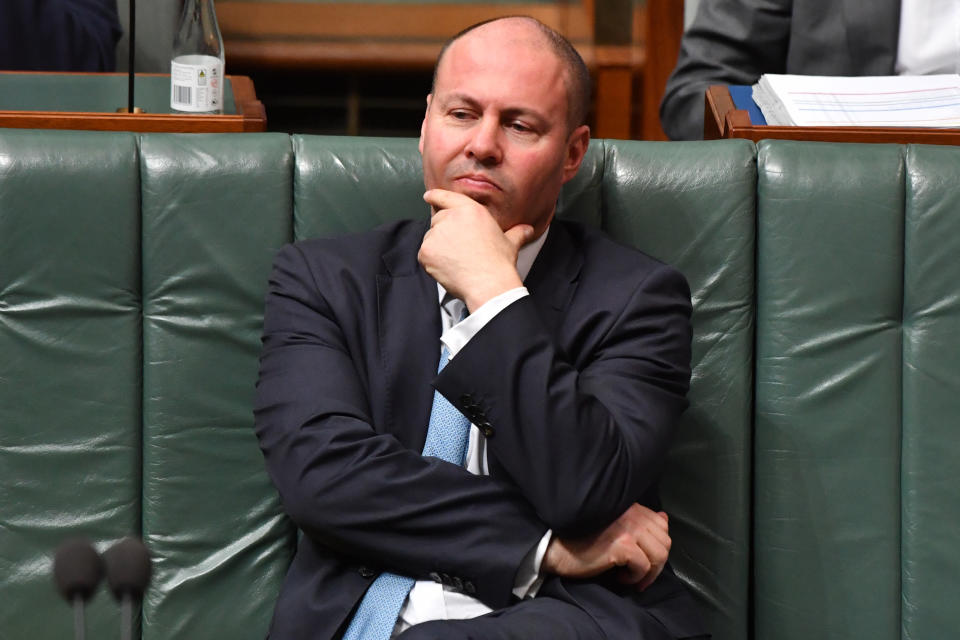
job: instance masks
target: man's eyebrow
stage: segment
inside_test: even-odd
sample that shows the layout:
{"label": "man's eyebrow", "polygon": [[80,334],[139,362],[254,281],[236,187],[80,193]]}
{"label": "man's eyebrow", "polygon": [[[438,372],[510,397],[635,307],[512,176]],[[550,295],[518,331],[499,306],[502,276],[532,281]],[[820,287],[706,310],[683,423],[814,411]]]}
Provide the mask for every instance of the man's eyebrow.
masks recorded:
{"label": "man's eyebrow", "polygon": [[[549,119],[542,113],[536,110],[520,106],[515,107],[507,107],[501,112],[501,116],[505,118],[512,118],[519,117],[532,119],[540,126],[544,126],[549,123]],[[460,92],[452,92],[448,94],[440,96],[439,101],[441,107],[445,108],[449,107],[450,103],[463,103],[472,108],[481,109],[480,102],[468,94]]]}
{"label": "man's eyebrow", "polygon": [[440,102],[441,106],[446,106],[453,102],[463,102],[472,107],[478,107],[480,106],[478,101],[467,94],[459,92],[453,92],[440,96]]}
{"label": "man's eyebrow", "polygon": [[505,118],[512,118],[519,117],[534,120],[540,127],[549,124],[549,120],[545,115],[538,111],[521,107],[515,107],[502,110],[502,116]]}

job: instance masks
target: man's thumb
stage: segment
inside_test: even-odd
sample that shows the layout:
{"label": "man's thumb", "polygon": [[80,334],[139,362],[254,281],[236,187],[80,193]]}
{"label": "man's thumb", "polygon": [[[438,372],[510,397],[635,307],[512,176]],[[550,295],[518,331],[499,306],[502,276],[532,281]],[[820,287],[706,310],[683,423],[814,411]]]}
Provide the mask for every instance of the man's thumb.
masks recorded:
{"label": "man's thumb", "polygon": [[507,238],[518,250],[533,238],[534,229],[531,225],[525,224],[519,224],[512,227],[504,233]]}

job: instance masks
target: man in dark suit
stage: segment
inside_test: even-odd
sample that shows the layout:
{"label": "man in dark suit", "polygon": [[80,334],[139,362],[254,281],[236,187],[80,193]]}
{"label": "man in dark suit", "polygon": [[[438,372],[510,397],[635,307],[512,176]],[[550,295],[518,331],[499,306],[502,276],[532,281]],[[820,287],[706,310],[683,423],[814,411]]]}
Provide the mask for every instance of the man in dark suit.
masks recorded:
{"label": "man in dark suit", "polygon": [[[481,24],[455,37],[441,53],[419,140],[431,216],[344,238],[308,241],[285,247],[277,259],[268,294],[256,414],[257,431],[270,473],[289,515],[304,532],[276,608],[270,635],[275,638],[551,638],[680,638],[702,634],[690,596],[666,564],[670,543],[667,515],[659,511],[655,486],[674,423],[686,405],[690,358],[689,293],[680,273],[634,250],[616,244],[595,230],[553,220],[559,188],[577,172],[588,145],[589,76],[578,55],[564,38],[529,18],[508,18]],[[464,423],[462,455],[435,455],[435,418],[448,400]]]}
{"label": "man in dark suit", "polygon": [[895,73],[901,8],[899,0],[701,0],[695,19],[684,34],[677,64],[667,84],[660,110],[661,123],[668,136],[675,140],[703,139],[704,97],[707,87],[712,84],[753,85],[763,73],[842,76],[891,75]]}

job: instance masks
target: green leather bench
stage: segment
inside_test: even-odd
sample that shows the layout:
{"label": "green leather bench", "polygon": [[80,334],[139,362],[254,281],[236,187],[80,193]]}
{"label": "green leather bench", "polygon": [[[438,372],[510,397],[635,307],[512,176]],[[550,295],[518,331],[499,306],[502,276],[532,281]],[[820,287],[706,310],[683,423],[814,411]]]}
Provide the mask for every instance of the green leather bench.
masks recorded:
{"label": "green leather bench", "polygon": [[[588,222],[681,268],[692,285],[695,330],[691,406],[678,430],[662,489],[674,537],[673,565],[698,594],[717,639],[948,639],[960,629],[959,483],[951,475],[960,455],[960,260],[960,149],[746,142],[654,143],[594,140],[582,170],[561,196],[561,215]],[[85,535],[102,550],[124,535],[141,534],[154,557],[155,575],[141,610],[143,639],[262,639],[296,537],[268,480],[252,428],[252,406],[265,282],[276,249],[294,239],[361,229],[401,216],[425,215],[416,141],[253,134],[163,135],[0,130],[0,639],[62,638],[71,632],[71,610],[56,595],[50,574],[52,551],[66,536]],[[118,609],[103,589],[87,610],[89,637],[110,637],[119,623]]]}

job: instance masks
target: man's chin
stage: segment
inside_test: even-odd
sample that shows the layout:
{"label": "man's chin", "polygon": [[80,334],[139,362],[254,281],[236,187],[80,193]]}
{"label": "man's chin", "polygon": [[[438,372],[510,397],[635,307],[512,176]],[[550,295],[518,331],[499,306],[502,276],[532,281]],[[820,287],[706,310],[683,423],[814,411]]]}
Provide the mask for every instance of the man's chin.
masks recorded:
{"label": "man's chin", "polygon": [[486,207],[491,207],[496,206],[495,199],[489,190],[473,189],[455,184],[450,190],[467,196],[473,200]]}
{"label": "man's chin", "polygon": [[485,207],[490,214],[504,230],[514,225],[511,224],[504,227],[504,221],[510,219],[509,215],[506,215],[503,210],[503,204],[497,193],[493,193],[488,190],[476,190],[460,185],[449,185],[442,188],[467,196],[479,204]]}
{"label": "man's chin", "polygon": [[492,211],[492,210],[497,208],[497,204],[494,199],[489,194],[483,193],[465,192],[463,193],[475,201]]}

